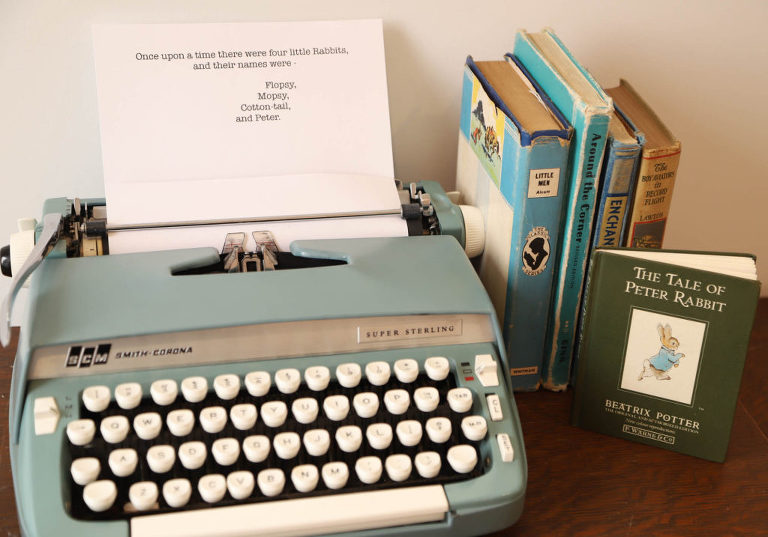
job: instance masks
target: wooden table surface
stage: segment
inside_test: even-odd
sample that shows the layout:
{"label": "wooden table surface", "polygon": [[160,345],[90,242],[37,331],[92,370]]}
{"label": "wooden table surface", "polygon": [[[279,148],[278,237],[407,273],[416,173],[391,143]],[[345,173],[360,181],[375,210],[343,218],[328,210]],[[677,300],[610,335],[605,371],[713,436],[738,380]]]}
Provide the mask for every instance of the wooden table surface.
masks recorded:
{"label": "wooden table surface", "polygon": [[[516,525],[493,536],[676,536],[747,536],[768,535],[768,360],[768,299],[762,299],[759,304],[734,421],[729,452],[725,463],[715,463],[571,427],[568,422],[572,393],[537,392],[515,394],[523,428],[529,468],[528,487],[524,513]],[[0,429],[0,537],[19,536],[8,455],[8,432],[5,426]],[[8,424],[8,398],[15,341],[0,352],[0,423]]]}

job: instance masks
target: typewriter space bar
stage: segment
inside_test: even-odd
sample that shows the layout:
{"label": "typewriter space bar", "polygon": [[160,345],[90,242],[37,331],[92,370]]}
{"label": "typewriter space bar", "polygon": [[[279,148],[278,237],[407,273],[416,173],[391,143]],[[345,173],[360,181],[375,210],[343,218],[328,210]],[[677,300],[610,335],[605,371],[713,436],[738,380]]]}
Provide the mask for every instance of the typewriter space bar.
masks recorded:
{"label": "typewriter space bar", "polygon": [[438,521],[443,520],[449,508],[442,485],[425,486],[282,500],[156,515],[135,517],[131,519],[131,537],[257,537],[261,536],[294,537],[370,529]]}

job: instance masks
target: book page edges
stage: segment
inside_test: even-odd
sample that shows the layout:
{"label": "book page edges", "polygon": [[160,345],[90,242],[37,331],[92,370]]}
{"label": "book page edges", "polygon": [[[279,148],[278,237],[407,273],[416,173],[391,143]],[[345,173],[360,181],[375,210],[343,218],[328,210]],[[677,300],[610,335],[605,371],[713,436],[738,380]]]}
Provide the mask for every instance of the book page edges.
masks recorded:
{"label": "book page edges", "polygon": [[663,251],[656,250],[606,249],[603,252],[657,262],[736,277],[751,280],[757,280],[757,268],[755,258],[750,254],[707,253],[697,252]]}
{"label": "book page edges", "polygon": [[570,51],[551,28],[544,28],[540,33],[530,33],[520,30],[523,34],[569,90],[574,97],[574,101],[582,102],[586,108],[595,108],[598,113],[604,113],[613,108],[612,98],[605,92],[590,73],[578,62]]}
{"label": "book page edges", "polygon": [[614,99],[616,105],[625,115],[629,117],[636,128],[643,132],[646,138],[646,144],[649,149],[679,146],[679,142],[653,109],[640,95],[626,79],[620,79],[619,86],[605,91]]}
{"label": "book page edges", "polygon": [[[538,139],[544,137],[549,143],[552,138],[561,138],[561,145],[570,143],[570,126],[557,116],[541,98],[537,93],[532,96],[543,106],[552,122],[547,122],[551,128],[541,128],[528,125],[527,119],[518,114],[513,113],[507,103],[479,67],[477,63],[493,63],[491,62],[475,62],[470,55],[466,62],[466,68],[480,83],[483,90],[496,107],[503,113],[517,132],[523,145],[529,145]],[[523,74],[516,70],[527,86],[529,82]]]}

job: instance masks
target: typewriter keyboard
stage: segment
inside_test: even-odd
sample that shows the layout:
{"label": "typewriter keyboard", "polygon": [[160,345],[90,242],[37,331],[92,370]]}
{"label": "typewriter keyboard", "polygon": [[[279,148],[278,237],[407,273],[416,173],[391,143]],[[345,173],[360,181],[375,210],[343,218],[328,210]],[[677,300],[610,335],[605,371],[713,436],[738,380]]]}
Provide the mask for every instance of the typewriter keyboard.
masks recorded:
{"label": "typewriter keyboard", "polygon": [[330,368],[323,365],[262,371],[257,363],[247,374],[223,373],[213,377],[193,376],[157,379],[146,390],[138,382],[89,386],[80,392],[80,418],[67,423],[65,443],[70,474],[70,516],[85,520],[110,520],[215,507],[447,483],[479,476],[487,470],[480,446],[489,441],[488,422],[477,412],[479,395],[465,387],[457,387],[456,372],[447,358],[435,356],[418,361],[407,357],[391,361],[349,362]]}

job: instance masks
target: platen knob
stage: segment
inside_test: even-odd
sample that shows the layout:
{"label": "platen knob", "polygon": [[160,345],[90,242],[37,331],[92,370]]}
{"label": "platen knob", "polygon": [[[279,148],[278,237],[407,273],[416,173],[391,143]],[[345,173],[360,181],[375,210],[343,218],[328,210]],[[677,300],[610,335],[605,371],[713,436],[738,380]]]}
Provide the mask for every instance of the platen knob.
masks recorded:
{"label": "platen knob", "polygon": [[12,277],[12,273],[10,253],[10,247],[11,246],[7,245],[0,248],[0,270],[3,275],[8,277]]}
{"label": "platen knob", "polygon": [[[9,255],[10,259],[10,267],[11,275],[17,273],[21,268],[34,248],[35,244],[35,230],[36,220],[33,218],[22,218],[17,221],[17,226],[19,231],[10,235]],[[3,274],[5,274],[5,269],[3,266]],[[2,263],[5,264],[4,258]],[[5,257],[3,253],[2,257]]]}
{"label": "platen knob", "polygon": [[458,205],[463,217],[465,230],[465,244],[464,249],[466,254],[470,259],[483,253],[485,240],[484,220],[481,211],[476,207],[465,205]]}

